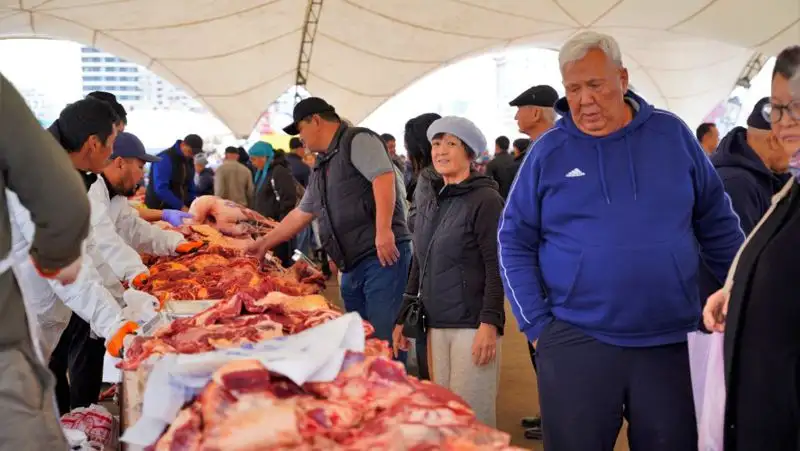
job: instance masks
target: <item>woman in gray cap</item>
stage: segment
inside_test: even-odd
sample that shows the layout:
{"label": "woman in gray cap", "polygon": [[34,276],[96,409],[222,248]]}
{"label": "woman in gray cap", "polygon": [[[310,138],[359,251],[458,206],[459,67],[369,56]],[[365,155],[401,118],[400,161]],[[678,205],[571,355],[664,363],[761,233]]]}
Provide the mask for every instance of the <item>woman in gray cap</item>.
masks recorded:
{"label": "woman in gray cap", "polygon": [[[477,152],[486,149],[486,139],[473,123],[462,117],[445,117],[434,121],[426,132],[432,147],[433,168],[442,177],[431,180],[435,195],[418,204],[413,233],[414,257],[405,296],[405,306],[420,303],[425,312],[425,324],[429,343],[432,380],[456,393],[469,403],[480,421],[490,426],[496,425],[495,408],[498,383],[499,336],[504,332],[504,295],[498,268],[496,234],[503,203],[496,183],[490,178],[471,171],[470,166]],[[407,320],[402,313],[394,332],[395,352],[408,346],[403,334],[403,323]]]}

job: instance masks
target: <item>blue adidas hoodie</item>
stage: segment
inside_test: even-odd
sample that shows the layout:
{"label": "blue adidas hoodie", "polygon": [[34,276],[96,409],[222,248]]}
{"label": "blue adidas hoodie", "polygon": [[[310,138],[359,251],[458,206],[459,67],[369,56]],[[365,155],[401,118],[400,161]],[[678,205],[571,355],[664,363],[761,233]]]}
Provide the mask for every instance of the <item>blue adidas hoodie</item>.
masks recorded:
{"label": "blue adidas hoodie", "polygon": [[530,341],[536,340],[544,327],[555,319],[571,324],[592,337],[609,344],[636,347],[685,342],[687,333],[697,329],[702,306],[697,287],[698,268],[701,255],[715,276],[722,281],[744,237],[721,182],[690,129],[674,114],[656,108],[629,91],[625,98],[637,111],[629,125],[605,137],[593,137],[580,132],[571,118],[565,98],[555,104],[561,119],[535,142],[525,158],[509,194],[499,227],[498,246],[503,284],[520,327]]}

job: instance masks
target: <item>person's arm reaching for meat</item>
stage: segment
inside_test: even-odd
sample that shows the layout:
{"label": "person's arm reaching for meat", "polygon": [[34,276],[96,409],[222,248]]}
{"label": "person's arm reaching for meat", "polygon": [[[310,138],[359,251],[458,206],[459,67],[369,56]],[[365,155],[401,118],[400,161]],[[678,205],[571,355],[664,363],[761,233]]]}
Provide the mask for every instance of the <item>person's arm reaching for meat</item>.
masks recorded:
{"label": "person's arm reaching for meat", "polygon": [[258,240],[248,248],[247,252],[260,260],[264,258],[266,252],[287,241],[295,236],[313,221],[315,215],[305,212],[299,207],[294,209],[271,231],[265,236]]}
{"label": "person's arm reaching for meat", "polygon": [[247,252],[251,254],[260,260],[264,258],[266,252],[272,249],[278,245],[292,238],[311,223],[322,208],[321,192],[316,188],[317,184],[315,178],[315,174],[310,182],[304,194],[297,207],[290,211],[271,232],[258,240],[248,248]]}
{"label": "person's arm reaching for meat", "polygon": [[165,230],[147,222],[138,216],[135,210],[122,199],[115,199],[111,202],[121,201],[120,212],[117,217],[115,228],[122,239],[130,246],[138,252],[161,256],[174,255],[178,246],[186,241],[183,235],[177,232]]}
{"label": "person's arm reaching for meat", "polygon": [[77,270],[80,266],[81,246],[89,231],[90,219],[89,203],[85,193],[85,188],[63,149],[35,118],[22,97],[4,76],[0,75],[0,165],[7,188],[18,196],[19,201],[31,214],[35,228],[30,249],[30,254],[38,271],[52,277],[60,277],[66,281],[77,276]]}
{"label": "person's arm reaching for meat", "polygon": [[373,192],[376,208],[376,240],[375,244],[379,261],[384,266],[392,266],[398,259],[400,254],[396,246],[394,234],[392,230],[392,220],[396,199],[396,185],[394,166],[388,154],[382,141],[376,136],[366,133],[359,133],[353,137],[351,145],[351,162],[362,175],[372,183]]}
{"label": "person's arm reaching for meat", "polygon": [[180,199],[174,194],[170,188],[170,182],[172,174],[172,161],[168,158],[163,158],[161,161],[152,163],[153,171],[153,180],[149,183],[153,183],[155,192],[159,199],[171,209],[181,210],[185,207]]}
{"label": "person's arm reaching for meat", "polygon": [[[540,197],[538,190],[540,166],[539,161],[535,156],[540,149],[533,148],[524,160],[509,195],[498,226],[498,252],[501,277],[513,312],[521,330],[532,343],[536,341],[541,331],[553,318],[547,303],[543,287],[542,277],[538,262],[539,248],[541,242]],[[543,146],[541,139],[536,145]]]}

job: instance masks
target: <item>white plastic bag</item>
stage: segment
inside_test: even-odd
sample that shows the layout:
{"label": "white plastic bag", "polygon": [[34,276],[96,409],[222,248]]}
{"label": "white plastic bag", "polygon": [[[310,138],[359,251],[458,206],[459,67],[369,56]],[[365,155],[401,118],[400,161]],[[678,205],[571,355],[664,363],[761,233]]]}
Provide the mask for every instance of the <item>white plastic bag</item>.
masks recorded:
{"label": "white plastic bag", "polygon": [[698,424],[698,451],[723,451],[724,420],[726,396],[726,390],[724,376],[724,335],[720,333],[689,335],[689,347],[693,386]]}

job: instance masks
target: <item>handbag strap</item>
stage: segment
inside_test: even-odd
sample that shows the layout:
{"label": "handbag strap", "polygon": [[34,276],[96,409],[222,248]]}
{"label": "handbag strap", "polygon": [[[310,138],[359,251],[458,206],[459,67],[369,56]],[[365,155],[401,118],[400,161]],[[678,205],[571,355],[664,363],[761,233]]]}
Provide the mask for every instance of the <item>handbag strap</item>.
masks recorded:
{"label": "handbag strap", "polygon": [[[439,208],[434,219],[435,228],[427,247],[425,257],[421,266],[417,295],[420,297],[422,292],[422,288],[425,272],[426,271],[431,249],[435,239],[441,228],[439,227],[441,219],[446,215],[453,203],[449,201],[443,210]],[[442,193],[446,187],[445,185],[438,194]],[[436,201],[438,204],[438,199]]]}

